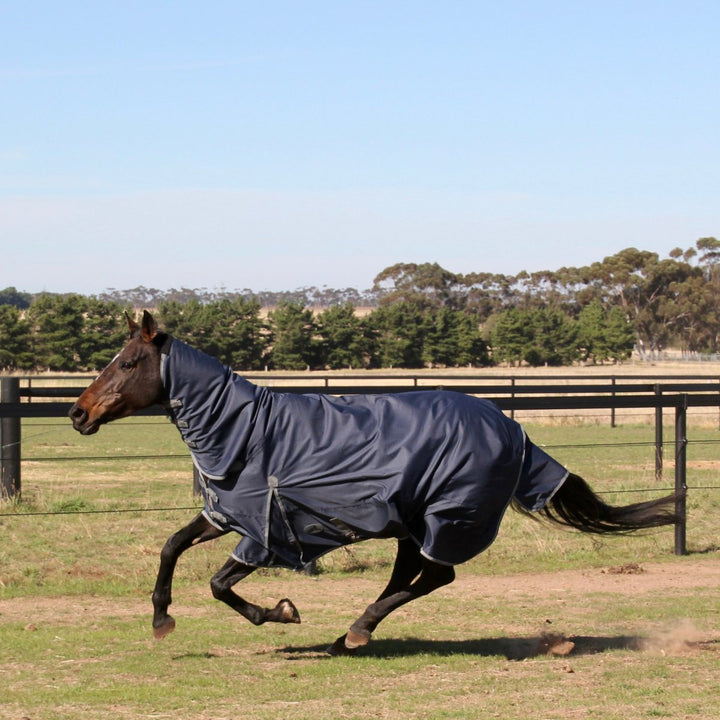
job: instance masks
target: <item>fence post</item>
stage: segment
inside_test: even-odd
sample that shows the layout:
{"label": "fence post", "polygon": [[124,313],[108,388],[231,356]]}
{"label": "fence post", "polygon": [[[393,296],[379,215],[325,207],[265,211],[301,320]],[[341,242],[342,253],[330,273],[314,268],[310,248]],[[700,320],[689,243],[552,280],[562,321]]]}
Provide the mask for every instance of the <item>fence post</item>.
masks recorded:
{"label": "fence post", "polygon": [[614,401],[616,394],[616,378],[613,376],[611,379],[611,396],[613,401],[611,409],[611,428],[616,428],[616,410],[615,406]]}
{"label": "fence post", "polygon": [[19,384],[19,378],[6,377],[0,379],[0,498],[5,499],[19,499],[21,489],[20,454],[21,432],[21,417],[6,417],[2,415],[2,403],[19,403],[20,399]]}
{"label": "fence post", "polygon": [[687,414],[688,400],[687,395],[682,395],[680,404],[676,407],[675,434],[675,490],[677,494],[676,507],[680,520],[675,526],[675,555],[683,555],[687,554],[686,537],[687,520],[686,515],[686,504],[687,479],[686,470],[687,448]]}

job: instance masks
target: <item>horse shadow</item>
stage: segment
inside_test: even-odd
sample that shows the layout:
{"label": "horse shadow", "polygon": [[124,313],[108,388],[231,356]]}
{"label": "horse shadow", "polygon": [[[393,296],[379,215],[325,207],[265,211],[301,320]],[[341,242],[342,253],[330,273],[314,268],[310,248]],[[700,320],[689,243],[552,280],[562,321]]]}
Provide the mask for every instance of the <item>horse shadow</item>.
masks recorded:
{"label": "horse shadow", "polygon": [[[377,639],[358,651],[358,656],[376,658],[408,657],[422,655],[450,656],[455,655],[471,655],[485,657],[502,657],[510,661],[520,661],[547,655],[568,655],[577,656],[592,655],[614,650],[642,651],[643,647],[643,638],[633,635],[605,636],[576,636],[564,637],[541,634],[529,637],[504,637],[464,640],[431,640],[414,638],[394,639]],[[326,645],[288,646],[279,649],[275,652],[298,658],[309,655],[322,655],[329,657]]]}

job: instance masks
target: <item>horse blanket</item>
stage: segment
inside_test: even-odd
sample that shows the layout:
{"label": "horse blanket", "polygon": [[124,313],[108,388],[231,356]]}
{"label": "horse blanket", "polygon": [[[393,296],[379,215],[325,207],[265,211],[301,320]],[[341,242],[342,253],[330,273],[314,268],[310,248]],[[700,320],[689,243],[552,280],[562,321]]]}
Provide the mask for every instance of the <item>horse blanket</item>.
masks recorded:
{"label": "horse blanket", "polygon": [[249,383],[215,359],[171,337],[162,352],[161,373],[166,394],[165,407],[189,448],[201,476],[206,518],[220,529],[237,531],[243,537],[232,555],[243,563],[260,567],[275,565],[298,569],[332,549],[363,539],[386,537],[413,537],[425,557],[440,563],[452,565],[467,561],[493,543],[504,512],[513,498],[530,512],[542,508],[565,480],[568,471],[529,440],[521,426],[488,401],[449,391],[410,391],[406,393],[347,396],[281,393]]}

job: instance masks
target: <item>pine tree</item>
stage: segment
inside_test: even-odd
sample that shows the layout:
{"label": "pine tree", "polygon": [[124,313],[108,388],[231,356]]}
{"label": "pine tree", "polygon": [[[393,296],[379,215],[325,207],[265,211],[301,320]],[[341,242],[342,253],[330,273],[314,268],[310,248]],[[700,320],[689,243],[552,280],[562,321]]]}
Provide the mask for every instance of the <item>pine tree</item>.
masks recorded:
{"label": "pine tree", "polygon": [[25,370],[33,368],[33,358],[31,350],[31,339],[28,324],[22,319],[20,311],[16,306],[8,304],[0,306],[0,370]]}
{"label": "pine tree", "polygon": [[315,326],[312,311],[305,308],[302,303],[290,302],[283,302],[276,309],[269,313],[271,336],[270,364],[273,368],[295,370],[301,370],[315,365],[318,354],[317,344],[315,340]]}
{"label": "pine tree", "polygon": [[363,321],[356,315],[354,307],[350,302],[342,305],[333,305],[320,314],[317,319],[318,332],[321,338],[321,355],[320,364],[332,369],[353,368],[365,367],[369,360],[369,345]]}
{"label": "pine tree", "polygon": [[63,296],[44,294],[37,298],[29,309],[27,315],[34,341],[34,364],[36,368],[43,368],[53,371],[73,371],[81,367],[83,343],[84,315],[87,309],[87,298],[75,294]]}

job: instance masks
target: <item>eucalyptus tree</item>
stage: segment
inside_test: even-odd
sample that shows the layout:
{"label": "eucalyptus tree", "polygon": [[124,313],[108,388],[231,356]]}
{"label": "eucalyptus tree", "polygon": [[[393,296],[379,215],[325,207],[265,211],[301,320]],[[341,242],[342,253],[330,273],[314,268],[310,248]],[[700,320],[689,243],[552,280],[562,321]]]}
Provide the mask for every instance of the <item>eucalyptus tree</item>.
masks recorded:
{"label": "eucalyptus tree", "polygon": [[432,306],[456,308],[463,303],[464,295],[460,276],[445,269],[436,263],[398,263],[381,271],[374,279],[373,291],[380,297],[381,304],[390,304],[402,301],[421,300]]}
{"label": "eucalyptus tree", "polygon": [[697,257],[697,264],[684,280],[675,284],[676,334],[682,349],[685,353],[709,352],[716,353],[720,348],[720,242],[712,236],[698,239],[695,246],[684,251],[678,248],[671,253],[672,257],[689,262]]}
{"label": "eucalyptus tree", "polygon": [[594,291],[594,295],[606,306],[618,305],[636,330],[636,348],[642,357],[652,357],[664,349],[672,340],[678,325],[676,297],[679,285],[691,276],[693,269],[687,261],[674,258],[660,259],[657,253],[628,248],[585,269],[589,287]]}
{"label": "eucalyptus tree", "polygon": [[516,278],[508,275],[484,272],[472,272],[459,276],[458,282],[463,289],[465,298],[463,303],[466,310],[471,313],[482,323],[486,321],[492,316],[518,304],[520,295],[518,289]]}

